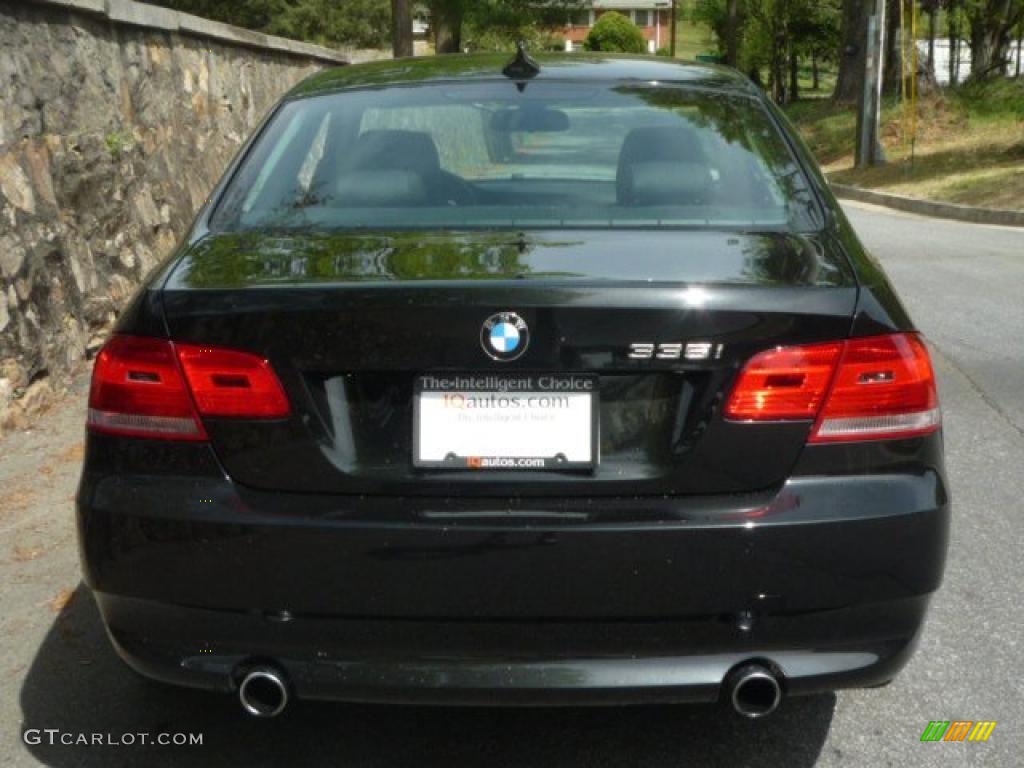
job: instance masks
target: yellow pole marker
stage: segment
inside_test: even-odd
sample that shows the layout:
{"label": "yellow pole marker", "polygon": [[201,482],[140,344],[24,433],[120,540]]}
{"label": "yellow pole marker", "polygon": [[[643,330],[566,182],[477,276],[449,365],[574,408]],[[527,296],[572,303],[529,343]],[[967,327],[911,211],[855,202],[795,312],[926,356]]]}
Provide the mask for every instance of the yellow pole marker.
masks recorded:
{"label": "yellow pole marker", "polygon": [[911,147],[910,164],[913,169],[916,150],[916,142],[918,126],[918,88],[919,54],[917,43],[917,33],[920,8],[916,0],[911,0],[911,27],[912,61],[911,100],[912,115],[911,120]]}
{"label": "yellow pole marker", "polygon": [[900,65],[900,110],[901,114],[900,129],[900,134],[902,149],[906,153],[907,145],[908,121],[906,79],[906,42],[907,32],[905,22],[905,10],[906,0],[899,0],[899,43]]}

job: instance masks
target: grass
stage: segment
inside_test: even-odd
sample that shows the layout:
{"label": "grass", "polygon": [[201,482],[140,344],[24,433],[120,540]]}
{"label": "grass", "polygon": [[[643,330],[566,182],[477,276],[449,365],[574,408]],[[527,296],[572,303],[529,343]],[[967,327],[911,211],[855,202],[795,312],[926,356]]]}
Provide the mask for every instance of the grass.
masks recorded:
{"label": "grass", "polygon": [[[822,64],[818,91],[812,90],[812,73],[809,61],[802,61],[799,74],[802,99],[786,108],[829,176],[833,181],[906,196],[983,207],[1024,210],[1024,78],[1004,79],[938,92],[920,99],[915,136],[911,136],[911,115],[896,98],[886,101],[882,117],[882,138],[889,162],[884,166],[861,171],[853,168],[856,125],[856,107],[833,104],[830,98],[838,75],[834,65]],[[677,26],[677,58],[693,60],[700,54],[715,53],[718,47],[710,30],[691,21],[692,1],[683,0],[684,13]]]}
{"label": "grass", "polygon": [[882,139],[889,162],[884,166],[859,171],[853,167],[856,121],[855,107],[835,105],[826,99],[806,99],[786,108],[828,175],[835,182],[906,196],[983,207],[1024,210],[1024,77],[1013,80],[1006,79],[935,93],[920,100],[916,140],[911,135],[911,119],[898,100],[887,100],[882,114]]}
{"label": "grass", "polygon": [[707,27],[695,23],[685,14],[677,23],[676,36],[676,58],[692,61],[700,54],[717,54],[717,44],[713,35]]}

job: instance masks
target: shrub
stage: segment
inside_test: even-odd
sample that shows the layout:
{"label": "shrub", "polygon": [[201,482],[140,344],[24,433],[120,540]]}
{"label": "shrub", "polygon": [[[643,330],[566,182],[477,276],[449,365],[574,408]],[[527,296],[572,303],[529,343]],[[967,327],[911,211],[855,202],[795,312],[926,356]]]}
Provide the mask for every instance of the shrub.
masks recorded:
{"label": "shrub", "polygon": [[502,52],[507,53],[515,51],[518,42],[524,42],[530,52],[550,51],[565,51],[565,45],[563,37],[537,24],[527,24],[514,28],[495,25],[479,27],[474,24],[467,24],[463,31],[463,46],[472,52]]}
{"label": "shrub", "polygon": [[584,48],[589,51],[617,52],[630,53],[645,53],[647,49],[646,41],[640,29],[625,16],[615,11],[607,11],[600,16],[590,31],[584,43]]}

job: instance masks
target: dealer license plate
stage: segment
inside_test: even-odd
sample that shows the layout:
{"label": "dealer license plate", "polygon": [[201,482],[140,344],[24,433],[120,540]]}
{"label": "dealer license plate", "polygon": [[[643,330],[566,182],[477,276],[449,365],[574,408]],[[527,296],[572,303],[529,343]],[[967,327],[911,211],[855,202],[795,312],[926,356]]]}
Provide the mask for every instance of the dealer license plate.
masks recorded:
{"label": "dealer license plate", "polygon": [[446,374],[420,376],[416,382],[414,413],[414,465],[418,467],[487,470],[592,470],[599,461],[598,420],[598,384],[595,376],[558,374]]}

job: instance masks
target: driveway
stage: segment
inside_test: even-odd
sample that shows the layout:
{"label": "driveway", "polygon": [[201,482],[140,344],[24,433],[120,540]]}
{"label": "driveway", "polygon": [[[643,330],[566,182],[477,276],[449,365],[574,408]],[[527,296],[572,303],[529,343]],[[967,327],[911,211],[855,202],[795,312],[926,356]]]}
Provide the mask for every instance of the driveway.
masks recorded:
{"label": "driveway", "polygon": [[[791,700],[772,718],[745,723],[714,707],[696,706],[540,710],[413,708],[296,703],[284,717],[264,722],[245,718],[233,698],[161,687],[141,679],[124,667],[110,649],[89,594],[80,586],[73,528],[72,500],[81,456],[86,378],[80,378],[67,399],[30,432],[0,440],[0,661],[2,669],[0,764],[9,765],[100,766],[135,765],[200,765],[485,766],[850,766],[1018,766],[1024,734],[1024,675],[1021,671],[1024,535],[1024,231],[930,220],[859,206],[847,209],[863,239],[883,263],[934,348],[945,412],[948,459],[956,513],[946,583],[936,598],[921,648],[901,677],[886,688]],[[24,729],[58,729],[67,734],[202,733],[202,746],[71,746],[24,743]],[[989,743],[919,743],[929,720],[998,720]]]}

